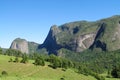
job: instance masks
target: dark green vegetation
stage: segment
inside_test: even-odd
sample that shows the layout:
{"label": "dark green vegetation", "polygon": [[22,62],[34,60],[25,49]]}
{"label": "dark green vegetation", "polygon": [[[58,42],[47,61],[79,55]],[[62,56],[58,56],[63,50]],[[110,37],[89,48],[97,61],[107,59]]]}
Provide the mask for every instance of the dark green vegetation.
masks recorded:
{"label": "dark green vegetation", "polygon": [[45,61],[42,56],[38,55],[40,56],[36,56],[34,64],[37,65],[45,66]]}
{"label": "dark green vegetation", "polygon": [[2,76],[7,76],[9,74],[5,71],[2,71],[1,75],[2,73]]}
{"label": "dark green vegetation", "polygon": [[111,72],[111,75],[116,78],[120,78],[120,65],[116,65],[118,66],[114,66]]}
{"label": "dark green vegetation", "polygon": [[2,48],[0,48],[0,54],[4,53],[3,52]]}
{"label": "dark green vegetation", "polygon": [[25,53],[24,55],[23,53],[21,63],[27,63],[28,61],[28,57]]}
{"label": "dark green vegetation", "polygon": [[[120,74],[120,50],[112,51],[106,52],[108,51],[104,52],[96,52],[98,51],[94,52],[90,50],[87,50],[81,53],[79,53],[71,52],[70,50],[62,49],[61,51],[67,55],[64,55],[64,57],[65,57],[72,60],[72,61],[79,62],[80,66],[79,67],[80,71],[84,71],[79,73],[87,72],[84,74],[91,72],[91,71],[96,73],[101,74],[108,72],[108,75],[106,77],[112,78],[110,77],[119,78],[120,78],[119,76],[120,76],[119,72]],[[88,70],[82,70],[81,67],[82,67],[86,69]]]}

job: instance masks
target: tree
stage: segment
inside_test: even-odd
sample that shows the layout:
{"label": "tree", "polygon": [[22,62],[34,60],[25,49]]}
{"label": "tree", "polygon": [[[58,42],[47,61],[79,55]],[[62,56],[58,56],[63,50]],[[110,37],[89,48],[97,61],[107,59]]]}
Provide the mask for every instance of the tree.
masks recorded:
{"label": "tree", "polygon": [[34,64],[37,65],[45,66],[45,62],[43,58],[41,57],[43,56],[37,56],[35,60]]}
{"label": "tree", "polygon": [[110,69],[108,69],[107,76],[105,77],[109,78],[113,77],[111,76],[111,72]]}
{"label": "tree", "polygon": [[21,57],[22,53],[21,51],[12,49],[8,49],[5,53],[5,55],[13,56],[20,57]]}
{"label": "tree", "polygon": [[0,48],[0,54],[2,54],[2,48]]}
{"label": "tree", "polygon": [[14,61],[14,62],[18,63],[19,61],[18,57],[16,57]]}
{"label": "tree", "polygon": [[98,80],[105,80],[105,77],[101,76],[97,74],[95,74],[94,77]]}
{"label": "tree", "polygon": [[55,69],[61,67],[62,67],[62,63],[60,59],[57,57],[55,57],[53,63],[52,62],[52,67]]}
{"label": "tree", "polygon": [[68,67],[68,63],[66,59],[63,59],[62,62],[62,68],[63,68],[67,69]]}
{"label": "tree", "polygon": [[16,52],[12,55],[18,57],[22,57],[22,53],[23,54],[21,51],[17,50],[13,51]]}
{"label": "tree", "polygon": [[22,63],[27,63],[28,61],[28,56],[24,53],[22,56],[21,64]]}
{"label": "tree", "polygon": [[56,56],[53,54],[51,54],[48,59],[47,61],[50,62],[50,66],[54,68],[54,69],[59,68],[65,68],[65,69],[74,67],[74,65],[72,61],[66,59]]}
{"label": "tree", "polygon": [[7,76],[9,74],[5,71],[1,71],[3,72],[1,73],[3,76]]}
{"label": "tree", "polygon": [[55,58],[57,57],[53,54],[52,53],[49,57],[48,61],[51,63],[53,63]]}
{"label": "tree", "polygon": [[11,57],[10,60],[7,62],[13,62],[13,59]]}
{"label": "tree", "polygon": [[74,65],[72,61],[68,60],[68,67],[70,68],[74,67]]}
{"label": "tree", "polygon": [[83,73],[83,68],[80,66],[79,65],[78,72],[78,73],[83,74],[84,72]]}
{"label": "tree", "polygon": [[112,69],[111,74],[114,78],[120,78],[120,66],[116,66]]}
{"label": "tree", "polygon": [[50,62],[50,66],[54,68],[54,69],[62,67],[62,62],[63,64],[62,58],[60,58],[56,56],[53,54],[52,53],[49,57],[48,61]]}

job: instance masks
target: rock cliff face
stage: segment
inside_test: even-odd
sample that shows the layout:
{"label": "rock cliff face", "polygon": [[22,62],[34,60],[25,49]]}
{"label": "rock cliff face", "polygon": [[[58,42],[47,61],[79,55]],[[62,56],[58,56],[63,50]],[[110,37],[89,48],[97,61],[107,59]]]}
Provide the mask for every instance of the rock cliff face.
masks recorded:
{"label": "rock cliff face", "polygon": [[40,49],[44,48],[47,49],[48,53],[56,53],[58,49],[62,48],[61,47],[58,43],[57,45],[57,38],[55,36],[60,32],[59,28],[55,25],[54,24],[51,28],[47,37],[43,44],[38,47]]}
{"label": "rock cliff face", "polygon": [[88,49],[91,45],[92,43],[93,45],[94,39],[96,34],[92,33],[89,34],[81,35],[75,38],[72,44],[76,47],[73,47],[73,50],[77,52],[81,52],[85,50],[86,49]]}
{"label": "rock cliff face", "polygon": [[[87,24],[89,24],[89,22],[83,21],[79,22],[68,23],[58,27],[56,25],[52,26],[46,39],[42,45],[43,46],[38,47],[41,48],[46,48],[49,53],[57,53],[58,50],[62,48],[65,48],[76,52],[80,52],[84,50],[89,48],[93,43],[96,35],[96,31],[98,27],[99,26],[94,26],[94,28],[92,27],[89,28],[89,26],[84,26]],[[92,30],[90,30],[86,29],[86,30],[83,28],[88,28]],[[84,29],[85,31],[83,32],[82,30]],[[90,25],[94,25],[92,24],[94,23],[90,24]]]}
{"label": "rock cliff face", "polygon": [[29,53],[28,46],[28,42],[24,39],[16,38],[18,39],[15,39],[12,43],[10,47],[10,49],[14,49],[19,50],[23,53]]}
{"label": "rock cliff face", "polygon": [[108,18],[99,20],[94,22],[81,21],[68,23],[64,24],[60,26],[55,26],[57,25],[52,26],[46,39],[42,45],[38,47],[40,48],[38,49],[45,48],[46,48],[49,53],[57,53],[58,50],[62,48],[64,48],[73,51],[77,52],[81,52],[87,49],[95,50],[106,51],[110,51],[120,49],[120,35],[119,37],[120,31],[120,16],[115,16]]}
{"label": "rock cliff face", "polygon": [[40,44],[33,42],[26,41],[25,39],[17,38],[12,42],[12,43],[10,47],[10,49],[14,49],[19,50],[23,53],[32,53],[37,52],[38,47]]}

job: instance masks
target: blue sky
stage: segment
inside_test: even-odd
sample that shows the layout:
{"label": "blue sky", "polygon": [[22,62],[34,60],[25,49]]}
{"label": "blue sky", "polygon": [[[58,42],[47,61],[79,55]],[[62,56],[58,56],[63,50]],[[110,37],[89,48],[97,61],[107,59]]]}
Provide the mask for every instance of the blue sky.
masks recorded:
{"label": "blue sky", "polygon": [[22,38],[23,38],[29,41],[33,41],[38,43],[42,43],[45,39],[48,33],[51,26],[55,24],[58,25],[64,24],[64,23],[68,22],[84,20],[93,21],[108,17],[115,15],[119,15],[120,13],[120,0],[0,0],[0,46],[4,48],[9,48],[11,43],[14,39],[19,37]]}

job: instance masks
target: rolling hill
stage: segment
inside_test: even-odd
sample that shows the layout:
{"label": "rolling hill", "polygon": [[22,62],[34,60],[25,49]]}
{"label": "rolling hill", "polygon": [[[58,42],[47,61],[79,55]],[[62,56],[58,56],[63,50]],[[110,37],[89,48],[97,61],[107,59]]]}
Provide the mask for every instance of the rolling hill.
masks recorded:
{"label": "rolling hill", "polygon": [[[35,61],[32,60],[28,61],[30,62],[26,64],[20,63],[8,62],[10,58],[14,58],[13,59],[16,57],[10,56],[0,55],[0,72],[5,71],[8,73],[8,76],[4,76],[0,75],[0,80],[63,80],[60,78],[64,78],[66,80],[96,80],[95,78],[91,76],[87,76],[73,72],[75,71],[71,69],[65,70],[67,71],[62,71],[61,68],[55,69],[48,67],[47,63],[48,64],[47,62],[46,65],[42,67],[43,66],[36,66],[33,64],[31,64]],[[20,57],[19,60],[21,59]]]}

